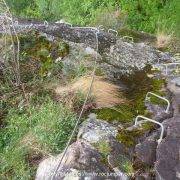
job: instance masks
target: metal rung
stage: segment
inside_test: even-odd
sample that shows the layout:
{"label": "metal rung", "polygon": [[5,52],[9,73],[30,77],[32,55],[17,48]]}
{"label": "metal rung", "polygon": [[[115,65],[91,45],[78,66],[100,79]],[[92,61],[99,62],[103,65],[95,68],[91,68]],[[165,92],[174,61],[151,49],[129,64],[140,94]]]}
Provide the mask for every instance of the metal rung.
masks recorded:
{"label": "metal rung", "polygon": [[98,28],[99,30],[104,31],[104,29],[103,25],[99,25]]}
{"label": "metal rung", "polygon": [[97,31],[99,33],[100,30],[103,30],[96,27],[75,27],[71,26],[72,29],[90,29],[91,31],[96,33]]}
{"label": "metal rung", "polygon": [[134,42],[134,38],[130,36],[123,36],[122,39],[130,39],[131,42]]}
{"label": "metal rung", "polygon": [[72,26],[72,24],[70,23],[65,22],[64,24],[69,25],[71,28]]}
{"label": "metal rung", "polygon": [[149,91],[146,95],[145,101],[148,100],[149,100],[149,99],[148,95],[152,95],[167,102],[167,104],[168,104],[166,109],[165,112],[168,113],[170,108],[170,104],[169,100],[154,93],[150,92]]}
{"label": "metal rung", "polygon": [[44,21],[44,26],[46,27],[50,26],[49,25],[48,21]]}
{"label": "metal rung", "polygon": [[[140,115],[136,117],[135,122],[135,126],[137,126],[137,125],[142,123],[145,122],[149,121],[159,125],[160,127],[161,125],[161,131],[160,138],[157,140],[158,144],[162,141],[164,133],[164,128],[163,124],[159,122],[149,118],[148,118]],[[138,121],[139,118],[143,119],[145,120]]]}
{"label": "metal rung", "polygon": [[108,33],[115,33],[115,36],[118,36],[118,32],[116,30],[112,29],[108,29]]}

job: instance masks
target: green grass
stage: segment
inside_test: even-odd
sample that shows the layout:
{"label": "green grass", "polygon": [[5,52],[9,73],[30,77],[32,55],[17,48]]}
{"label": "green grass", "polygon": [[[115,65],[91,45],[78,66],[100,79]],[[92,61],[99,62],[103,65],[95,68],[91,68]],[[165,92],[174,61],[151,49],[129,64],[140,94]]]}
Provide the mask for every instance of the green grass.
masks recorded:
{"label": "green grass", "polygon": [[104,140],[102,140],[102,141],[95,144],[94,145],[98,150],[102,155],[103,153],[103,157],[104,155],[107,159],[107,157],[110,153],[111,152],[111,148],[109,142],[108,142]]}
{"label": "green grass", "polygon": [[37,164],[33,162],[36,157],[41,159],[42,157],[52,153],[60,153],[64,148],[70,134],[75,124],[76,120],[76,115],[67,108],[60,104],[55,104],[52,100],[47,100],[39,107],[30,106],[26,111],[18,111],[14,109],[10,110],[8,115],[5,121],[6,125],[0,132],[0,157],[1,161],[0,174],[0,179],[28,179],[34,175]]}
{"label": "green grass", "polygon": [[125,156],[119,155],[118,159],[119,163],[119,168],[124,172],[129,175],[132,175],[134,171],[132,162],[127,158]]}

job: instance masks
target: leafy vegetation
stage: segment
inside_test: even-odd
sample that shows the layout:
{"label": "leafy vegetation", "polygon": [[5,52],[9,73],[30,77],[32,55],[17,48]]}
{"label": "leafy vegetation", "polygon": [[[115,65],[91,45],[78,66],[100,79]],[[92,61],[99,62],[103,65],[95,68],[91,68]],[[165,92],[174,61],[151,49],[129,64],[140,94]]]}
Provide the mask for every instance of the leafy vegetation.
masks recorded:
{"label": "leafy vegetation", "polygon": [[[178,31],[178,27],[177,26],[179,18],[180,6],[178,0],[123,0],[119,1],[115,0],[93,0],[95,1],[87,0],[61,0],[63,1],[55,0],[28,0],[30,1],[22,0],[6,0],[12,9],[15,14],[26,17],[29,17],[47,20],[55,20],[64,19],[74,24],[85,25],[91,24],[93,23],[98,24],[102,24],[109,27],[109,24],[113,28],[118,28],[125,24],[129,27],[133,29],[154,33],[159,29],[165,32]],[[110,18],[107,22],[106,20],[108,16]]]}

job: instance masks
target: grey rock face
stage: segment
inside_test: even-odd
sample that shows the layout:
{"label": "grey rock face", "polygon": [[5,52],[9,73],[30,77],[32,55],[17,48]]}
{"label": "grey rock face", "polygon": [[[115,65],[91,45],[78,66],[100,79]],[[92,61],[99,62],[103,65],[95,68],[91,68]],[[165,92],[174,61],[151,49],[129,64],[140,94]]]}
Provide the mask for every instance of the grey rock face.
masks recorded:
{"label": "grey rock face", "polygon": [[[19,23],[14,23],[15,30],[19,33],[25,33],[30,30],[35,30],[39,32],[45,33],[52,36],[57,37],[59,37],[65,40],[77,43],[83,43],[94,48],[96,47],[96,35],[97,31],[95,27],[93,28],[86,28],[74,26],[71,27],[71,25],[67,23],[51,23],[53,22],[46,23],[38,21],[32,20],[26,20],[14,18],[13,20],[17,21]],[[116,37],[110,34],[103,31],[99,31],[98,36],[99,45],[99,49],[100,51],[104,51],[105,49],[110,47],[110,45],[115,43],[116,41]],[[0,19],[1,21],[5,21],[4,17],[0,14]],[[0,27],[0,33],[5,33],[3,29],[3,28]]]}
{"label": "grey rock face", "polygon": [[175,138],[180,138],[180,132],[179,134],[180,126],[180,117],[174,117],[172,118],[167,120],[164,124],[167,132],[167,136],[170,137],[168,136]]}
{"label": "grey rock face", "polygon": [[172,94],[173,94],[172,101],[172,105],[174,112],[174,116],[180,116],[180,87],[177,86],[178,81],[177,83],[176,78],[174,78],[168,83],[167,87]]}
{"label": "grey rock face", "polygon": [[108,77],[112,78],[117,77],[123,75],[127,75],[131,74],[135,71],[143,70],[144,67],[149,64],[152,64],[158,61],[158,54],[155,49],[142,43],[131,43],[125,42],[121,40],[118,40],[115,44],[110,46],[109,50],[100,54],[96,52],[96,49],[94,50],[88,46],[84,44],[76,43],[69,42],[70,48],[70,55],[62,61],[66,64],[73,64],[77,63],[81,60],[79,59],[84,59],[84,60],[89,56],[90,61],[86,62],[86,66],[92,66],[95,56],[98,55],[97,64]]}
{"label": "grey rock face", "polygon": [[[87,47],[93,48],[97,52],[97,39],[98,39],[98,52],[102,57],[98,64],[102,69],[105,73],[111,77],[129,74],[133,73],[135,71],[141,70],[147,65],[156,63],[160,58],[163,62],[164,59],[170,59],[170,55],[163,53],[159,52],[152,47],[147,45],[143,43],[124,42],[121,38],[116,37],[110,33],[100,30],[99,33],[95,27],[80,27],[72,26],[67,23],[47,23],[30,20],[14,19],[19,22],[14,24],[17,32],[21,33],[25,33],[30,30],[35,30],[53,37],[60,37],[66,41],[71,42],[77,45],[82,43],[85,47],[84,51],[85,51],[91,54],[97,54],[88,48]],[[4,17],[0,16],[0,20],[4,20]],[[4,33],[2,29],[0,29],[0,33]],[[98,37],[96,39],[96,34]]]}
{"label": "grey rock face", "polygon": [[[69,147],[65,156],[63,159],[61,166],[57,172],[55,178],[55,180],[68,179],[86,179],[84,178],[93,179],[102,179],[105,177],[101,176],[93,176],[93,173],[106,173],[110,172],[108,168],[101,161],[101,157],[99,153],[89,144],[81,140],[74,143]],[[52,157],[48,158],[41,162],[38,168],[36,176],[36,180],[50,180],[61,158],[62,154],[59,155],[55,157]]]}
{"label": "grey rock face", "polygon": [[179,135],[180,129],[180,117],[176,116],[177,117],[174,117],[165,121],[164,124],[165,127],[167,132],[166,133],[166,137],[157,148],[157,160],[155,166],[157,180],[162,180],[160,179],[167,180],[174,180],[179,178],[179,168],[180,156],[179,152],[180,148],[180,133]]}
{"label": "grey rock face", "polygon": [[[21,19],[14,18],[13,20],[19,23],[14,23],[15,28],[18,33],[25,33],[30,30],[34,30],[51,35],[49,36],[59,37],[67,41],[86,44],[86,46],[90,46],[92,48],[96,49],[97,45],[97,43],[96,34],[98,37],[98,41],[99,51],[101,54],[108,51],[112,45],[115,45],[115,49],[119,48],[118,52],[117,50],[113,51],[112,56],[117,56],[116,54],[120,52],[120,56],[118,56],[118,62],[120,57],[121,59],[122,57],[122,61],[124,64],[124,60],[127,60],[127,65],[130,60],[134,65],[133,67],[137,65],[137,69],[141,68],[143,65],[144,67],[143,62],[148,62],[154,59],[155,55],[150,47],[142,43],[137,44],[137,45],[133,43],[132,44],[124,42],[119,38],[118,43],[116,43],[116,42],[118,38],[111,34],[101,30],[100,29],[99,33],[95,27],[82,27],[74,26],[70,24],[63,21],[61,21],[57,23],[50,23],[46,22],[46,23],[38,21]],[[0,20],[3,21],[5,20],[5,17],[1,15]],[[1,27],[0,30],[1,33],[5,33],[3,29]],[[138,62],[138,60],[142,60],[142,63]],[[137,59],[137,61],[134,60]]]}
{"label": "grey rock face", "polygon": [[79,138],[81,138],[92,144],[95,143],[97,143],[103,140],[107,140],[107,139],[112,137],[116,137],[116,136],[118,132],[117,128],[106,122],[107,121],[98,120],[92,115],[85,121],[84,121],[79,130],[78,137]]}
{"label": "grey rock face", "polygon": [[162,180],[160,179],[167,180],[173,180],[178,179],[176,175],[178,174],[177,169],[177,168],[179,161],[179,154],[180,140],[179,138],[167,137],[159,146],[157,150],[157,161],[155,165],[156,175],[157,180]]}
{"label": "grey rock face", "polygon": [[156,159],[156,152],[157,142],[153,140],[150,140],[146,139],[143,143],[137,144],[135,149],[136,155],[138,159],[139,160],[148,165],[153,166]]}
{"label": "grey rock face", "polygon": [[156,51],[152,47],[148,46],[143,43],[130,43],[124,42],[121,40],[117,40],[116,44],[111,46],[110,50],[111,51],[103,56],[105,59],[102,64],[102,67],[112,75],[115,74],[129,74],[133,73],[134,70],[142,70],[146,65],[154,63],[158,61],[158,56]]}

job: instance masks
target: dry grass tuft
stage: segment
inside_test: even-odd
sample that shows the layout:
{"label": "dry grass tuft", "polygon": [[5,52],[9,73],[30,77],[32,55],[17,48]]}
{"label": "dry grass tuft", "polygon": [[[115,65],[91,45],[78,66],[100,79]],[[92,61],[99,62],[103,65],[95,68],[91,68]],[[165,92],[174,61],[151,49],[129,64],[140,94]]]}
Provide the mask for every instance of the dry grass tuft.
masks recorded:
{"label": "dry grass tuft", "polygon": [[157,40],[156,44],[157,48],[161,49],[166,48],[169,46],[172,40],[172,34],[169,34],[169,35],[163,32],[158,32],[157,35]]}
{"label": "dry grass tuft", "polygon": [[[124,103],[126,100],[122,97],[122,93],[120,87],[111,83],[106,81],[101,77],[96,76],[93,83],[91,96],[94,98],[96,104],[96,108],[109,107]],[[87,76],[88,77],[82,77],[77,80],[71,84],[65,87],[59,86],[55,89],[56,94],[59,95],[67,94],[69,92],[81,92],[84,94],[86,94],[89,88],[91,81],[91,77]]]}

